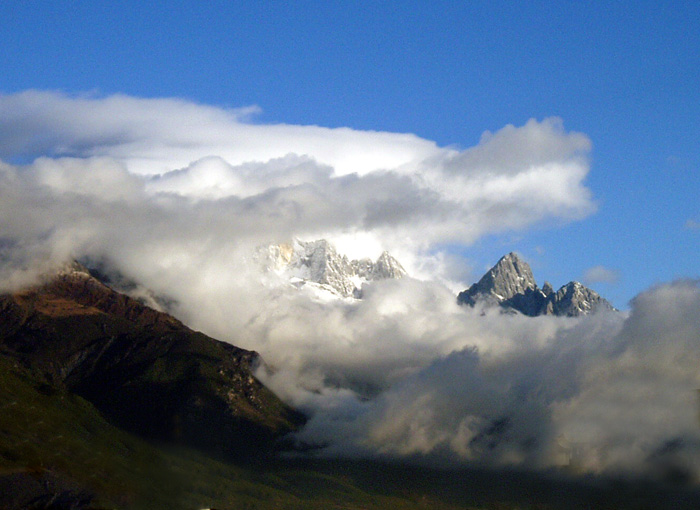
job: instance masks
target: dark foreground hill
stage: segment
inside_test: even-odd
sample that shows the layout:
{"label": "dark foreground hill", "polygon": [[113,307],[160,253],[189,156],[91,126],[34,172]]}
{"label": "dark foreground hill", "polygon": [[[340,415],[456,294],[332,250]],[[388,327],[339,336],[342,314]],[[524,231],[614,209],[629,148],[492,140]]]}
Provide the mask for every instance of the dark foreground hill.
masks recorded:
{"label": "dark foreground hill", "polygon": [[54,276],[42,286],[20,293],[0,297],[0,353],[26,367],[45,380],[47,387],[63,388],[88,400],[115,425],[149,439],[198,447],[227,456],[251,455],[268,449],[275,439],[297,427],[304,419],[284,404],[254,377],[252,372],[258,354],[213,339],[189,329],[170,315],[156,311],[104,285],[79,265],[74,265]]}

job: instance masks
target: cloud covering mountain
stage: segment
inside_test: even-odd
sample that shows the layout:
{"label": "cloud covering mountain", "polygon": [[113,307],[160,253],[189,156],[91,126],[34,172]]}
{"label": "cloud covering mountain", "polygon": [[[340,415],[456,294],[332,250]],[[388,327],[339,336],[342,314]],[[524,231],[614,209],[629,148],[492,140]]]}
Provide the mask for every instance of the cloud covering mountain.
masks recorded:
{"label": "cloud covering mountain", "polygon": [[[584,134],[566,132],[559,119],[532,120],[522,127],[508,126],[495,133],[486,132],[477,146],[468,149],[442,148],[415,135],[302,126],[252,124],[243,111],[205,106],[178,99],[144,99],[125,96],[74,97],[52,92],[29,91],[0,97],[0,155],[5,161],[31,163],[25,168],[5,167],[3,179],[12,179],[18,193],[46,193],[46,215],[63,226],[72,206],[52,203],[67,193],[81,195],[80,204],[95,222],[121,219],[100,220],[103,202],[127,201],[134,207],[148,208],[150,216],[172,224],[181,220],[185,229],[201,222],[209,225],[213,215],[233,223],[206,229],[223,228],[220,238],[242,242],[251,237],[283,240],[293,236],[331,239],[350,257],[378,256],[384,248],[399,257],[413,275],[422,265],[436,262],[435,246],[446,243],[471,243],[485,234],[527,227],[540,222],[565,221],[585,217],[595,208],[585,183],[590,142]],[[129,229],[133,220],[124,218],[119,230]],[[40,225],[44,241],[47,231],[59,225]]]}
{"label": "cloud covering mountain", "polygon": [[[312,415],[298,440],[327,446],[326,454],[425,455],[448,460],[533,466],[567,465],[580,470],[646,472],[671,466],[695,474],[700,462],[696,399],[700,293],[697,281],[662,285],[636,297],[629,314],[602,313],[582,318],[504,316],[486,309],[458,307],[454,293],[442,283],[459,279],[455,261],[444,246],[470,244],[488,234],[580,219],[596,209],[585,181],[591,141],[583,134],[567,132],[559,119],[536,120],[483,135],[478,145],[469,149],[445,148],[413,135],[303,126],[254,124],[247,111],[222,109],[181,100],[82,96],[33,91],[0,97],[0,271],[3,292],[31,283],[40,272],[74,257],[98,260],[173,302],[173,312],[190,326],[263,355],[269,366],[259,374],[281,397]],[[282,242],[295,236],[308,240],[328,238],[349,258],[373,257],[388,249],[414,278],[373,282],[364,289],[362,301],[317,303],[302,294],[262,286],[254,252],[260,244]]]}
{"label": "cloud covering mountain", "polygon": [[[263,379],[284,397],[314,414],[300,438],[312,444],[331,444],[328,453],[380,453],[391,456],[422,455],[494,465],[567,466],[575,471],[652,474],[673,468],[697,477],[700,458],[697,395],[700,379],[695,364],[700,328],[695,312],[700,302],[699,282],[680,282],[658,287],[636,297],[630,314],[604,312],[578,319],[499,314],[493,307],[482,316],[475,309],[457,310],[451,293],[413,281],[413,289],[407,288],[408,281],[398,280],[379,287],[354,309],[334,310],[329,314],[317,310],[320,325],[316,337],[303,324],[311,312],[287,325],[281,324],[267,334],[266,342],[282,344],[285,331],[294,331],[285,353],[305,353],[279,362],[282,370]],[[368,401],[359,397],[369,385],[378,396]]]}

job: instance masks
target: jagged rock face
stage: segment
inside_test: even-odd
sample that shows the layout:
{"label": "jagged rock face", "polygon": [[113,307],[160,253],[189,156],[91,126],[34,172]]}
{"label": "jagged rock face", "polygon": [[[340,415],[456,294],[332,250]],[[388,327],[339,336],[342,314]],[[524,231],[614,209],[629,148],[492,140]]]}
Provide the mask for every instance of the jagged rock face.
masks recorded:
{"label": "jagged rock face", "polygon": [[371,259],[367,258],[351,261],[351,265],[353,273],[361,278],[370,279],[374,270],[374,264]]}
{"label": "jagged rock face", "polygon": [[370,280],[391,279],[397,279],[405,276],[406,272],[399,262],[386,251],[384,251],[375,263],[368,279]]}
{"label": "jagged rock face", "polygon": [[350,260],[344,255],[339,254],[330,242],[324,239],[308,242],[304,242],[296,239],[291,243],[267,246],[264,256],[264,264],[268,270],[272,270],[302,284],[310,282],[319,285],[324,289],[343,297],[359,297],[362,282],[404,277],[406,273],[400,263],[386,251],[374,263],[370,259]]}
{"label": "jagged rock face", "polygon": [[460,293],[458,298],[461,303],[474,305],[478,299],[494,303],[500,303],[520,295],[525,295],[527,291],[531,291],[537,288],[532,272],[528,264],[520,259],[516,253],[510,253],[500,259],[497,264],[486,273],[476,284],[471,286],[467,291]]}
{"label": "jagged rock face", "polygon": [[614,310],[611,304],[594,291],[582,285],[581,283],[573,281],[559,289],[547,304],[547,308],[544,313],[549,313],[561,316],[575,316],[584,315],[597,310]]}
{"label": "jagged rock face", "polygon": [[292,264],[296,263],[296,267],[304,268],[309,270],[303,272],[307,279],[317,283],[328,285],[344,296],[351,296],[356,287],[350,279],[353,274],[352,265],[346,256],[338,254],[334,247],[325,239],[306,243],[297,242],[303,250],[295,250],[296,260],[292,257]]}
{"label": "jagged rock face", "polygon": [[478,303],[495,306],[500,306],[507,311],[516,311],[529,316],[547,315],[566,316],[576,316],[593,312],[601,309],[614,310],[611,304],[595,292],[587,288],[578,282],[570,282],[555,292],[550,283],[546,281],[542,289],[538,288],[529,265],[513,252],[505,256],[476,283],[458,295],[458,303],[474,306]]}

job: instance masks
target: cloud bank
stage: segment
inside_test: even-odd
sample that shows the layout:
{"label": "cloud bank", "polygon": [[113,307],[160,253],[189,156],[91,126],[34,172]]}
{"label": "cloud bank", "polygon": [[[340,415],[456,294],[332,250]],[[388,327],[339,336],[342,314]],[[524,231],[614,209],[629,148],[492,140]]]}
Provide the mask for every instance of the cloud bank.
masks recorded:
{"label": "cloud bank", "polygon": [[[303,126],[254,124],[248,120],[250,111],[218,108],[176,99],[145,99],[119,95],[107,97],[71,96],[53,92],[29,91],[0,97],[0,158],[25,166],[4,165],[2,179],[12,179],[16,194],[42,200],[41,214],[35,215],[30,202],[14,209],[14,216],[25,213],[23,244],[46,245],[54,232],[86,242],[99,251],[99,243],[83,235],[87,216],[96,230],[118,230],[131,239],[153,219],[159,226],[151,242],[177,225],[184,237],[206,225],[210,237],[218,237],[223,244],[283,240],[295,235],[307,238],[328,237],[352,257],[377,256],[384,248],[393,251],[416,276],[425,268],[442,271],[446,279],[452,278],[438,248],[446,243],[471,243],[485,234],[526,228],[536,223],[569,221],[589,215],[595,207],[585,183],[590,142],[584,134],[566,132],[559,119],[532,120],[522,127],[507,126],[496,133],[485,133],[477,146],[464,150],[441,147],[416,135]],[[116,208],[123,201],[130,210],[104,216],[107,208]]]}
{"label": "cloud bank", "polygon": [[[629,314],[613,313],[578,319],[500,315],[492,311],[457,307],[454,293],[440,282],[460,279],[460,264],[439,248],[447,244],[470,244],[484,235],[584,217],[596,208],[585,183],[591,141],[583,134],[566,132],[558,119],[535,120],[483,135],[478,145],[467,149],[444,148],[413,135],[301,126],[254,124],[250,110],[230,110],[174,99],[144,99],[125,96],[95,97],[33,91],[0,97],[0,291],[13,290],[32,283],[41,272],[75,257],[99,261],[174,301],[173,310],[183,321],[213,336],[260,352],[267,362],[258,375],[285,399],[307,411],[312,418],[296,440],[321,447],[324,454],[430,457],[445,461],[540,467],[564,466],[573,471],[646,473],[665,465],[697,474],[699,451],[696,393],[700,383],[695,367],[700,331],[697,315],[700,298],[697,282],[681,282],[652,289],[636,298]],[[377,282],[363,289],[364,300],[321,302],[285,285],[266,286],[253,255],[256,245],[293,238],[329,238],[351,257],[376,256],[383,248],[391,251],[417,279]]]}
{"label": "cloud bank", "polygon": [[[700,301],[700,282],[686,281],[660,286],[637,296],[628,315],[613,311],[579,319],[501,315],[496,312],[457,308],[451,293],[424,283],[398,281],[376,286],[366,300],[347,310],[322,311],[301,313],[309,320],[321,321],[317,339],[306,327],[285,341],[279,331],[269,330],[265,340],[288,346],[278,351],[300,353],[305,359],[279,361],[282,368],[275,372],[260,371],[263,380],[291,402],[312,414],[311,421],[298,437],[301,443],[326,446],[320,452],[327,455],[372,455],[419,458],[497,466],[558,467],[573,473],[595,473],[661,476],[680,472],[697,481],[700,467],[700,434],[697,393],[700,383],[696,360],[700,344],[700,321],[696,314]],[[376,389],[372,398],[366,399],[367,387]]]}

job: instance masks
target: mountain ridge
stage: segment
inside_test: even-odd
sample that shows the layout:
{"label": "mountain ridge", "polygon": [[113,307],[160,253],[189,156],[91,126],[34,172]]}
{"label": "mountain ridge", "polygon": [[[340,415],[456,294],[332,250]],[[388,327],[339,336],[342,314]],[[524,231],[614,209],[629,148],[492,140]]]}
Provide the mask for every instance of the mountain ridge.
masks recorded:
{"label": "mountain ridge", "polygon": [[506,311],[519,312],[528,316],[548,315],[573,317],[593,313],[599,310],[616,310],[611,304],[594,291],[576,281],[572,281],[562,286],[555,292],[550,282],[545,282],[542,288],[538,287],[529,264],[513,251],[502,257],[478,282],[458,294],[457,301],[460,305],[476,306],[478,304],[489,306],[498,306]]}
{"label": "mountain ridge", "polygon": [[403,278],[407,272],[395,258],[385,251],[374,261],[368,258],[350,260],[347,256],[339,253],[331,242],[325,239],[305,242],[295,238],[290,243],[272,244],[259,249],[258,256],[264,270],[271,271],[287,279],[299,287],[311,285],[342,298],[362,298],[362,284],[373,281]]}
{"label": "mountain ridge", "polygon": [[284,403],[256,379],[253,372],[259,360],[259,354],[214,339],[190,329],[170,315],[150,308],[100,282],[84,267],[75,263],[47,278],[41,285],[17,293],[0,295],[0,355],[12,359],[41,374],[50,385],[66,389],[90,401],[111,421],[126,430],[144,437],[202,448],[223,455],[244,456],[267,449],[275,439],[297,428],[303,421],[303,417]]}

